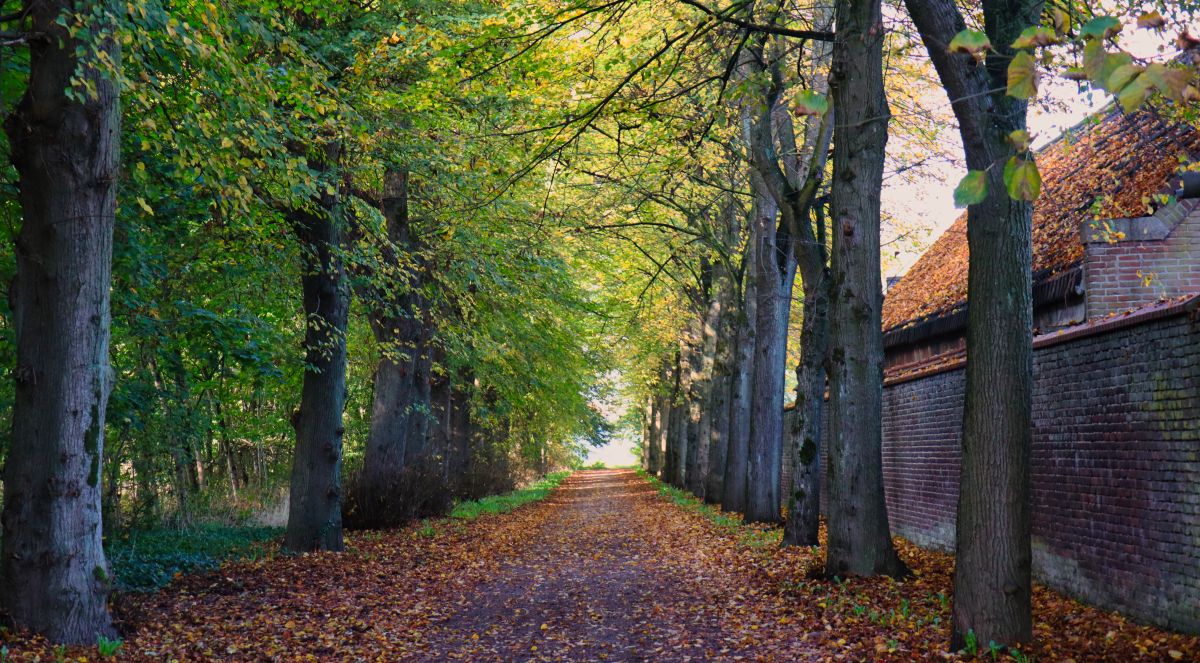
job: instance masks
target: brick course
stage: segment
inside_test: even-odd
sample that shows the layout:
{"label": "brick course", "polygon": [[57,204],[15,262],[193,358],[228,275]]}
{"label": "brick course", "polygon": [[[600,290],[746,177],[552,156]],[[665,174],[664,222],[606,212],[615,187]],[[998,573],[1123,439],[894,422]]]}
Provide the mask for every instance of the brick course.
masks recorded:
{"label": "brick course", "polygon": [[[1035,340],[1032,472],[1034,511],[1034,571],[1041,582],[1087,602],[1176,630],[1200,634],[1200,323],[1197,319],[1200,298],[1169,305]],[[887,383],[884,392],[884,476],[892,532],[923,546],[953,550],[965,374],[960,361]],[[791,474],[785,457],[784,480]]]}
{"label": "brick course", "polygon": [[1153,216],[1129,219],[1114,219],[1084,223],[1080,232],[1085,245],[1084,272],[1088,320],[1103,317],[1146,305],[1163,298],[1169,298],[1200,291],[1200,201],[1191,199],[1161,208]]}

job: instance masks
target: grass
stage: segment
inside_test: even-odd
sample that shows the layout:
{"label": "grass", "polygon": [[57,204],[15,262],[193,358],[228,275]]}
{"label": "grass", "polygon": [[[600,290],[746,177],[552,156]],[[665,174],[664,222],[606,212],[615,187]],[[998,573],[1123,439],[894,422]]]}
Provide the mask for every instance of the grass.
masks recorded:
{"label": "grass", "polygon": [[777,547],[782,543],[782,529],[777,527],[760,527],[745,524],[740,516],[723,512],[715,506],[705,503],[688,492],[665,483],[640,469],[638,474],[648,481],[662,495],[681,508],[701,515],[728,532],[736,535],[740,543],[754,548]]}
{"label": "grass", "polygon": [[[206,524],[182,530],[159,528],[123,532],[106,542],[106,553],[117,588],[127,592],[146,592],[156,590],[166,585],[178,574],[216,569],[225,561],[233,559],[252,559],[270,554],[274,547],[269,544],[283,535],[283,528],[237,526]],[[543,499],[569,475],[569,470],[550,474],[530,486],[512,492],[457,504],[450,515],[450,520],[471,521],[485,515],[508,513],[523,505]],[[421,535],[432,536],[435,532],[434,522],[425,519],[418,530]]]}
{"label": "grass", "polygon": [[215,569],[225,560],[255,558],[269,554],[271,547],[269,542],[280,537],[283,529],[267,527],[239,527],[223,525],[202,525],[183,530],[161,528],[129,531],[116,536],[106,543],[106,553],[117,587],[123,591],[152,591],[167,585],[177,574]]}
{"label": "grass", "polygon": [[474,520],[484,515],[508,513],[523,505],[543,499],[569,475],[571,471],[562,471],[548,474],[542,479],[527,487],[506,494],[486,497],[478,500],[463,502],[456,505],[450,514],[450,518],[469,521]]}

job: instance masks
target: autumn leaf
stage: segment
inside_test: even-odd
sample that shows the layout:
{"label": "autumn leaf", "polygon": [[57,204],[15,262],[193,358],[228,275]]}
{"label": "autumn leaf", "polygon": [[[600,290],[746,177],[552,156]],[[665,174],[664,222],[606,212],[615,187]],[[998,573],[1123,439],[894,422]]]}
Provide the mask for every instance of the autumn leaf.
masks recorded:
{"label": "autumn leaf", "polygon": [[1059,38],[1053,29],[1042,26],[1031,27],[1026,28],[1012,44],[1012,48],[1017,49],[1029,49],[1056,44],[1060,42]]}
{"label": "autumn leaf", "polygon": [[1033,139],[1027,130],[1017,130],[1012,132],[1008,135],[1007,140],[1016,152],[1025,152],[1029,150]]}
{"label": "autumn leaf", "polygon": [[1036,63],[1030,54],[1024,50],[1014,56],[1008,67],[1007,76],[1007,95],[1020,99],[1028,99],[1034,96],[1037,90],[1037,78]]}
{"label": "autumn leaf", "polygon": [[1138,109],[1150,94],[1152,88],[1150,82],[1143,76],[1139,76],[1130,83],[1120,90],[1117,96],[1118,101],[1126,113],[1130,113]]}
{"label": "autumn leaf", "polygon": [[1161,29],[1165,26],[1166,22],[1163,16],[1156,10],[1141,14],[1137,19],[1137,27],[1143,29]]}
{"label": "autumn leaf", "polygon": [[955,189],[953,194],[955,207],[962,208],[979,203],[986,199],[987,193],[987,172],[978,170],[971,170],[962,179]]}
{"label": "autumn leaf", "polygon": [[1057,34],[1062,35],[1066,34],[1071,31],[1072,21],[1069,13],[1065,11],[1060,7],[1054,7],[1052,11],[1051,16],[1054,28]]}
{"label": "autumn leaf", "polygon": [[1186,71],[1168,66],[1162,63],[1152,63],[1146,67],[1142,75],[1151,84],[1165,95],[1176,101],[1183,101],[1184,89],[1188,87],[1190,75]]}
{"label": "autumn leaf", "polygon": [[960,32],[952,39],[948,47],[948,52],[956,54],[970,54],[978,61],[982,61],[983,55],[992,45],[989,38],[982,32],[968,29]]}
{"label": "autumn leaf", "polygon": [[796,94],[794,105],[794,109],[797,115],[806,116],[821,117],[827,112],[829,107],[828,98],[824,95],[811,90],[803,90]]}
{"label": "autumn leaf", "polygon": [[1123,89],[1143,71],[1142,67],[1131,64],[1125,64],[1116,68],[1107,78],[1104,87],[1111,92],[1118,93]]}
{"label": "autumn leaf", "polygon": [[1040,195],[1041,183],[1041,177],[1034,160],[1012,157],[1006,164],[1003,175],[1005,184],[1010,197],[1016,200],[1033,201]]}
{"label": "autumn leaf", "polygon": [[1122,27],[1122,23],[1118,19],[1108,16],[1102,16],[1093,19],[1084,24],[1080,31],[1080,35],[1086,39],[1103,39],[1112,37],[1119,33]]}

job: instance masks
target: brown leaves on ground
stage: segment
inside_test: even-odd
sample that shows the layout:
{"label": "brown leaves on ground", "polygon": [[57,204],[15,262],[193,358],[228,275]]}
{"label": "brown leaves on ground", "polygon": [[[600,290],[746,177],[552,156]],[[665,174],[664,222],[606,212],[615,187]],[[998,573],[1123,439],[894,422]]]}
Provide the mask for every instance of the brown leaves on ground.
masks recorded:
{"label": "brown leaves on ground", "polygon": [[[467,523],[444,521],[432,529],[418,525],[393,532],[350,534],[348,553],[284,557],[225,565],[219,572],[184,577],[157,594],[117,596],[115,609],[128,639],[118,657],[123,660],[648,660],[903,661],[957,658],[944,652],[948,634],[951,558],[900,542],[900,551],[917,576],[901,584],[887,579],[813,580],[808,575],[822,564],[820,550],[777,548],[777,532],[719,525],[699,509],[676,507],[632,471],[577,472],[546,500],[511,513]],[[1136,625],[1040,589],[1035,592],[1037,642],[1024,649],[1038,661],[1143,661],[1200,660],[1199,639]],[[40,640],[9,633],[0,637],[15,660],[55,660],[53,649]],[[97,660],[96,648],[67,649],[66,660]]]}

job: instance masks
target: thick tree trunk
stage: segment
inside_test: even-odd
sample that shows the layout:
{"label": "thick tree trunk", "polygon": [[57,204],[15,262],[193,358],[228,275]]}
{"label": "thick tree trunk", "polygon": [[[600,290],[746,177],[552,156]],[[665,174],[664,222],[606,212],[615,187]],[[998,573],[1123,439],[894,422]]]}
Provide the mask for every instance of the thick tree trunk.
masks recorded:
{"label": "thick tree trunk", "polygon": [[756,280],[754,266],[757,256],[754,225],[751,221],[749,243],[743,260],[741,298],[742,303],[737,318],[737,343],[730,389],[730,406],[729,440],[727,448],[722,509],[728,512],[745,512],[750,426],[750,405],[753,382],[756,314],[757,305]]}
{"label": "thick tree trunk", "polygon": [[773,198],[760,193],[758,197],[757,232],[757,257],[755,264],[757,289],[756,332],[754,351],[754,382],[752,391],[748,464],[747,497],[744,516],[747,522],[777,523],[782,521],[780,488],[782,454],[784,394],[788,321],[796,266],[789,230],[778,225],[778,211]]}
{"label": "thick tree trunk", "polygon": [[708,458],[704,498],[707,503],[720,503],[724,493],[724,477],[729,434],[731,389],[737,328],[733,308],[734,284],[727,265],[722,262],[714,268],[714,301],[717,308],[714,355],[707,409],[710,414],[708,446]]}
{"label": "thick tree trunk", "polygon": [[670,366],[669,390],[666,396],[664,443],[664,458],[661,479],[667,483],[674,483],[679,473],[680,453],[680,419],[682,411],[679,401],[680,383],[680,356],[678,350],[673,356]]}
{"label": "thick tree trunk", "polygon": [[708,473],[712,426],[712,412],[710,408],[712,389],[712,375],[716,349],[716,333],[717,321],[720,311],[716,298],[712,296],[711,277],[711,267],[705,266],[706,282],[705,289],[709,301],[700,325],[695,365],[697,372],[691,389],[691,406],[695,413],[691,421],[696,425],[688,448],[692,451],[689,461],[687,482],[689,491],[699,498],[704,499]]}
{"label": "thick tree trunk", "polygon": [[1007,66],[1015,53],[1010,45],[1025,27],[1038,24],[1043,5],[1042,0],[983,1],[985,31],[994,45],[981,68],[970,57],[950,55],[943,45],[966,26],[956,4],[942,0],[906,3],[950,98],[960,127],[968,168],[988,171],[988,198],[968,209],[969,274],[966,391],[963,432],[963,448],[956,530],[956,566],[951,649],[960,649],[971,631],[978,642],[1019,643],[1032,638],[1031,599],[1031,513],[1030,470],[1032,374],[1031,205],[1009,198],[1002,177],[1004,162],[1014,154],[1006,136],[1026,126],[1027,103],[1005,94]]}
{"label": "thick tree trunk", "polygon": [[[385,274],[372,274],[373,283],[364,282],[360,290],[360,299],[366,302],[369,320],[382,355],[375,374],[371,425],[364,457],[364,464],[355,484],[355,503],[362,512],[355,519],[368,526],[396,525],[406,517],[389,498],[395,496],[405,478],[405,468],[417,464],[424,455],[431,403],[431,352],[432,324],[428,303],[420,292],[422,273],[419,269],[402,282],[391,282]],[[381,210],[386,221],[391,246],[383,248],[384,260],[398,266],[400,259],[393,251],[416,252],[420,248],[408,215],[408,177],[405,171],[389,170],[385,174]]]}
{"label": "thick tree trunk", "polygon": [[[101,476],[106,406],[113,378],[108,360],[112,237],[115,210],[120,117],[117,89],[89,50],[120,61],[107,18],[118,11],[110,2],[26,1],[31,36],[28,89],[6,123],[11,159],[18,173],[22,222],[16,245],[16,276],[10,291],[17,348],[11,442],[4,470],[3,533],[0,555],[0,602],[17,625],[42,633],[55,642],[94,644],[98,634],[114,635],[106,604],[110,582],[101,539]],[[87,17],[96,35],[70,36],[69,28],[79,16]],[[77,74],[88,82],[90,94],[71,81]]]}
{"label": "thick tree trunk", "polygon": [[[342,224],[337,196],[325,192],[315,207],[318,212],[295,210],[289,216],[302,249],[304,263],[302,275],[303,306],[306,320],[305,363],[300,408],[291,416],[296,435],[296,446],[292,469],[289,514],[284,547],[296,551],[343,550],[341,506],[342,502],[341,473],[343,426],[342,418],[346,395],[346,333],[350,294],[341,257]],[[336,167],[340,149],[331,144],[326,148],[320,169],[327,171]]]}
{"label": "thick tree trunk", "polygon": [[[649,444],[647,472],[653,476],[658,476],[662,470],[667,428],[667,417],[669,409],[669,403],[664,395],[656,391],[652,396],[653,408],[653,417],[651,423],[651,432]],[[658,391],[665,388],[666,372],[664,372],[657,387]]]}
{"label": "thick tree trunk", "polygon": [[802,279],[804,293],[803,318],[800,338],[801,358],[796,370],[797,381],[795,409],[791,429],[787,432],[792,462],[792,475],[788,498],[788,515],[784,530],[783,545],[818,546],[820,511],[820,474],[819,449],[821,441],[826,382],[825,364],[829,343],[829,313],[828,272],[822,265],[816,276],[809,274]]}
{"label": "thick tree trunk", "polygon": [[[693,347],[691,341],[691,329],[688,334],[680,341],[679,366],[679,386],[674,410],[678,411],[675,421],[676,450],[677,456],[675,468],[675,475],[672,479],[672,484],[681,489],[687,489],[686,481],[689,457],[692,453],[693,438],[698,422],[698,411],[692,407],[692,383],[695,377],[693,366]],[[697,424],[693,424],[692,417],[696,416]]]}
{"label": "thick tree trunk", "polygon": [[831,86],[835,112],[834,163],[831,202],[833,242],[832,268],[829,427],[830,446],[827,454],[828,516],[827,575],[886,575],[897,577],[908,573],[892,545],[885,501],[882,471],[882,364],[880,244],[880,196],[889,116],[882,79],[882,46],[884,35],[879,0],[839,0],[836,10],[837,40],[834,46]]}

